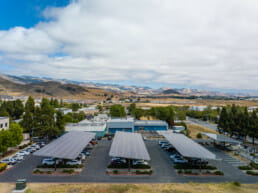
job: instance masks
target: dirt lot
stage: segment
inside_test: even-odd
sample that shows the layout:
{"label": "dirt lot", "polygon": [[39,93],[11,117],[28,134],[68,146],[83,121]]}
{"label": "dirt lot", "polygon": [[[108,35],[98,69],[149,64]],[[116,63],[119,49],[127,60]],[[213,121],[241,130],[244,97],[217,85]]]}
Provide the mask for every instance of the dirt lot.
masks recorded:
{"label": "dirt lot", "polygon": [[[52,193],[56,192],[61,193],[86,193],[84,192],[91,193],[201,193],[205,192],[214,193],[258,193],[258,184],[254,184],[237,186],[230,183],[226,183],[216,184],[212,183],[208,184],[199,184],[195,183],[181,184],[53,184],[40,184],[34,183],[32,184],[28,184],[28,189],[25,193]],[[1,193],[10,193],[14,186],[13,184],[0,184]]]}
{"label": "dirt lot", "polygon": [[[217,134],[219,133],[211,129],[198,125],[191,124],[187,124],[187,127],[190,132],[190,137],[194,139],[198,138],[196,136],[197,134],[202,132],[213,133]],[[202,135],[203,140],[204,139],[209,139],[206,136]]]}

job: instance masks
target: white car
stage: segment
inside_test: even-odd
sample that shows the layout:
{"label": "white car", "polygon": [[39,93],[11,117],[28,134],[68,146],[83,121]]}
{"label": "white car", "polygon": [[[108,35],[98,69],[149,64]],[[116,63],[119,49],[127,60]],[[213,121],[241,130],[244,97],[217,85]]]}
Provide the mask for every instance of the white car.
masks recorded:
{"label": "white car", "polygon": [[17,155],[21,155],[22,156],[29,155],[31,153],[27,151],[21,151],[15,154]]}
{"label": "white car", "polygon": [[4,159],[0,161],[0,163],[7,163],[9,165],[13,165],[17,163],[17,161],[15,159],[11,158],[6,158],[8,159]]}
{"label": "white car", "polygon": [[172,161],[176,164],[182,164],[187,163],[189,162],[185,159],[181,157],[180,158],[176,158]]}
{"label": "white car", "polygon": [[[54,165],[55,163],[55,159],[53,158],[45,158],[44,160],[43,158],[42,164],[45,165]],[[58,164],[62,162],[62,160],[60,159],[56,159],[56,164]]]}
{"label": "white car", "polygon": [[29,147],[35,148],[35,150],[39,150],[40,148],[40,146],[36,144],[33,145]]}
{"label": "white car", "polygon": [[141,160],[135,160],[134,162],[133,160],[133,165],[148,165],[148,162]]}
{"label": "white car", "polygon": [[70,161],[69,161],[65,164],[70,165],[81,165],[83,163],[79,160],[72,160]]}
{"label": "white car", "polygon": [[21,161],[25,158],[24,157],[20,155],[16,155],[12,157],[12,158],[17,161]]}

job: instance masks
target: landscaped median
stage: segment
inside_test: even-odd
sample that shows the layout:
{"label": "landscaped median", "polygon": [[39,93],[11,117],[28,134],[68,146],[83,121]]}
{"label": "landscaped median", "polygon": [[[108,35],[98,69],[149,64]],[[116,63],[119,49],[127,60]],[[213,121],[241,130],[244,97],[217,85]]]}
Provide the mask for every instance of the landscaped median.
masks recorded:
{"label": "landscaped median", "polygon": [[146,165],[133,165],[130,169],[130,171],[129,172],[128,164],[120,164],[116,165],[109,165],[106,170],[106,174],[113,175],[129,175],[127,174],[133,175],[131,174],[138,175],[150,175],[154,172],[153,171],[151,167],[152,166]]}
{"label": "landscaped median", "polygon": [[253,162],[252,161],[249,165],[245,166],[239,166],[238,168],[244,172],[245,173],[249,175],[256,176],[258,176],[258,164]]}
{"label": "landscaped median", "polygon": [[7,163],[0,163],[0,173],[6,170],[7,168]]}
{"label": "landscaped median", "polygon": [[35,168],[32,173],[35,174],[43,174],[50,175],[57,174],[61,175],[74,174],[72,175],[79,174],[83,169],[83,165],[71,165],[57,164],[56,167],[53,165],[40,165]]}
{"label": "landscaped median", "polygon": [[217,169],[215,166],[207,165],[197,166],[199,165],[182,164],[177,164],[179,165],[175,165],[174,167],[176,170],[178,174],[187,175],[217,175],[222,176],[225,174]]}

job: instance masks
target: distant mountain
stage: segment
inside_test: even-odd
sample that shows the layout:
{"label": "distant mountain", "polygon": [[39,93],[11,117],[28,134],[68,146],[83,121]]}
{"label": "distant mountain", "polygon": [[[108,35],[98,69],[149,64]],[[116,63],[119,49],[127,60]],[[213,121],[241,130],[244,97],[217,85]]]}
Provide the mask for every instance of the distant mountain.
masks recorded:
{"label": "distant mountain", "polygon": [[170,88],[166,87],[157,89],[154,89],[149,87],[135,86],[131,86],[115,84],[107,84],[88,82],[76,81],[64,79],[56,79],[45,77],[40,78],[31,76],[19,76],[0,74],[0,78],[2,78],[11,82],[16,83],[21,85],[34,84],[39,84],[45,83],[45,87],[48,82],[55,82],[60,84],[58,85],[65,85],[69,84],[75,86],[76,85],[82,88],[102,89],[103,90],[120,94],[127,93],[141,95],[172,95],[195,96],[221,96],[225,97],[232,96],[257,96],[258,93],[254,93],[248,92],[241,93],[231,92],[231,93],[211,91],[205,90],[185,88]]}
{"label": "distant mountain", "polygon": [[181,94],[181,93],[174,89],[169,89],[165,90],[161,93],[164,94],[166,95],[167,94]]}
{"label": "distant mountain", "polygon": [[[47,97],[70,98],[80,98],[99,99],[103,99],[108,97],[117,95],[116,93],[107,91],[102,89],[89,88],[75,84],[68,84],[64,83],[56,82],[52,80],[48,81],[42,81],[38,79],[34,81],[34,78],[33,81],[34,83],[31,83],[32,78],[26,79],[26,77],[24,81],[24,77],[18,80],[16,77],[14,80],[7,76],[0,75],[0,95],[22,95],[27,96],[29,95],[37,97]],[[28,82],[27,84],[24,82]]]}

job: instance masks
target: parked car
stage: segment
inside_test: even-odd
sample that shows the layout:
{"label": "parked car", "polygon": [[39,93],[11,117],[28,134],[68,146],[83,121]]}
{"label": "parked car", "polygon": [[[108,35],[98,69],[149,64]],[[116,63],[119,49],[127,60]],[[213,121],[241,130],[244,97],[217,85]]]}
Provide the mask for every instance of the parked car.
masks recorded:
{"label": "parked car", "polygon": [[111,162],[115,162],[118,161],[122,163],[126,163],[127,162],[126,159],[117,157],[115,157],[111,159]]}
{"label": "parked car", "polygon": [[134,160],[132,164],[135,165],[149,165],[148,162],[141,160]]}
{"label": "parked car", "polygon": [[21,152],[16,153],[16,155],[21,155],[22,156],[29,155],[31,153],[27,151],[22,150],[24,151],[19,151]]}
{"label": "parked car", "polygon": [[16,155],[12,157],[14,160],[18,161],[22,161],[24,158],[25,157],[20,155]]}
{"label": "parked car", "polygon": [[176,164],[184,164],[188,162],[187,160],[181,157],[177,158],[174,158],[173,162]]}
{"label": "parked car", "polygon": [[170,144],[163,144],[162,143],[161,148],[166,149],[172,147]]}
{"label": "parked car", "polygon": [[83,154],[86,156],[89,156],[90,155],[89,151],[85,150],[83,150],[82,153]]}
{"label": "parked car", "polygon": [[81,165],[83,163],[79,160],[71,160],[66,163],[68,165]]}
{"label": "parked car", "polygon": [[30,147],[24,150],[30,153],[32,153],[36,151],[36,148],[32,147]]}
{"label": "parked car", "polygon": [[[44,160],[43,158],[42,164],[45,165],[54,165],[55,163],[55,159],[53,158],[45,158]],[[56,164],[59,164],[63,161],[61,159],[56,159]]]}
{"label": "parked car", "polygon": [[108,140],[112,140],[112,136],[108,136]]}
{"label": "parked car", "polygon": [[85,160],[86,158],[85,154],[81,153],[80,153],[78,157],[76,158],[80,160]]}
{"label": "parked car", "polygon": [[174,154],[170,155],[170,159],[174,160],[176,158],[181,158],[181,155],[180,155],[176,153],[177,154]]}
{"label": "parked car", "polygon": [[159,140],[159,142],[158,142],[160,146],[163,144],[168,144],[168,141],[163,140]]}
{"label": "parked car", "polygon": [[32,146],[29,146],[36,149],[37,150],[41,149],[39,148],[41,147],[37,144],[33,144]]}
{"label": "parked car", "polygon": [[8,159],[4,159],[0,161],[0,163],[7,163],[9,165],[13,165],[17,163],[17,161],[15,159],[11,158],[6,158]]}

